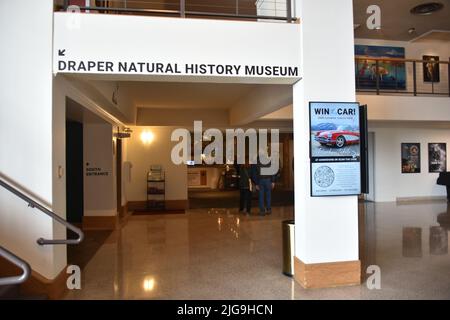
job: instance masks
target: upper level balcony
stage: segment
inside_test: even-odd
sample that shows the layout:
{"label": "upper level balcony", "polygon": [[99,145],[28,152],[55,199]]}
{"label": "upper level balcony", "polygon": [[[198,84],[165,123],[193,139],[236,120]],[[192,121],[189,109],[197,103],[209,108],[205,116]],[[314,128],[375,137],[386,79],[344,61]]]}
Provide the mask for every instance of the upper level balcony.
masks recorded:
{"label": "upper level balcony", "polygon": [[450,97],[450,61],[429,60],[407,59],[383,58],[376,58],[364,56],[355,56],[356,82],[356,91],[360,94],[392,95],[421,96]]}
{"label": "upper level balcony", "polygon": [[58,0],[56,7],[56,11],[78,11],[86,13],[120,14],[154,16],[161,16],[199,18],[262,21],[294,22],[297,20],[293,15],[295,1],[291,0],[181,0],[111,0],[107,1],[89,0]]}

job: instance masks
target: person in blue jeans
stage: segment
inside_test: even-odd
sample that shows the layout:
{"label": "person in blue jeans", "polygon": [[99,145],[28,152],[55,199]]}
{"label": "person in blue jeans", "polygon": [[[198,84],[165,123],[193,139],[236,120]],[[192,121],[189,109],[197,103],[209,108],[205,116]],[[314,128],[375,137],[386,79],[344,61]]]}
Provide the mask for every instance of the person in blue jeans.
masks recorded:
{"label": "person in blue jeans", "polygon": [[271,205],[271,201],[272,191],[275,186],[275,175],[262,175],[261,172],[262,165],[252,165],[252,180],[255,184],[258,192],[258,201],[259,205],[260,215],[264,216],[265,214],[270,215],[272,212]]}

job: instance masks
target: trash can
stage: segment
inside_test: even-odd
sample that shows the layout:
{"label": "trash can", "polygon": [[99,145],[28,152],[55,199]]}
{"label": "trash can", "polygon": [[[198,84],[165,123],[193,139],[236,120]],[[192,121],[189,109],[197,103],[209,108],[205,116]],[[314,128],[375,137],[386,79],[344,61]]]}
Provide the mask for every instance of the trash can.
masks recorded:
{"label": "trash can", "polygon": [[283,271],[282,269],[284,275],[292,277],[294,274],[294,247],[295,239],[294,230],[295,224],[294,220],[287,220],[282,222],[282,235],[283,257]]}

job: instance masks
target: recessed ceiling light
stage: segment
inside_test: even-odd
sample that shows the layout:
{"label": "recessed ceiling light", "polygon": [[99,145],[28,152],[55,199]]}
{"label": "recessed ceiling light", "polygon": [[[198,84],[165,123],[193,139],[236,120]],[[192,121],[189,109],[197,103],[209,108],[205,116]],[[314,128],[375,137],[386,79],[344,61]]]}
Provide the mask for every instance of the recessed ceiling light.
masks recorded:
{"label": "recessed ceiling light", "polygon": [[429,15],[434,13],[435,12],[442,10],[444,6],[442,3],[436,2],[429,2],[431,3],[426,3],[419,5],[415,7],[410,10],[411,14],[418,15]]}

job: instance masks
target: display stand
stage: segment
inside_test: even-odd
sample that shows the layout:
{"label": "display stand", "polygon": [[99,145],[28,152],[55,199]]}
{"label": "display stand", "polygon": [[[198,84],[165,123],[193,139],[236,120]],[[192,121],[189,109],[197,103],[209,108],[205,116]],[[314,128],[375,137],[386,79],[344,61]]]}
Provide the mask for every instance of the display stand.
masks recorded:
{"label": "display stand", "polygon": [[164,174],[160,166],[151,166],[150,171],[147,176],[147,210],[151,211],[154,210],[165,210],[165,183]]}

